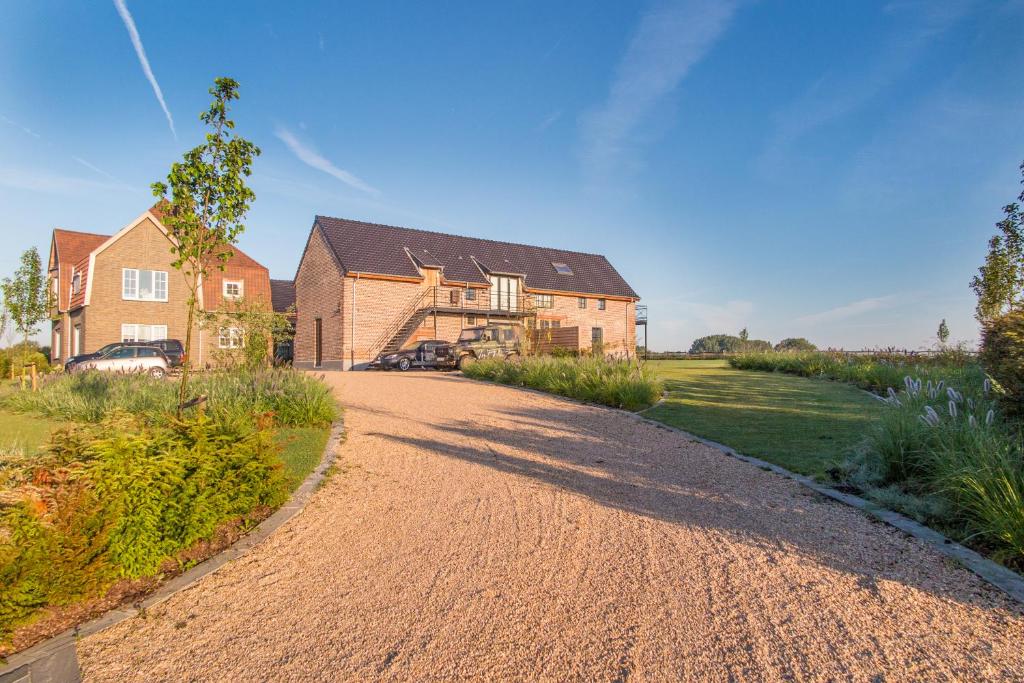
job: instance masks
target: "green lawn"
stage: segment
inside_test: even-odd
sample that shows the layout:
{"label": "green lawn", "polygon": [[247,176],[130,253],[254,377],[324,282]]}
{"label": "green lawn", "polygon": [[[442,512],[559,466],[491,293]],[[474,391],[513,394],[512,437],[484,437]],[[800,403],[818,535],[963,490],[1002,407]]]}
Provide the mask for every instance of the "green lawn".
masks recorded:
{"label": "green lawn", "polygon": [[50,435],[61,423],[55,420],[34,415],[9,413],[0,409],[0,452],[8,452],[16,448],[28,454],[36,452],[44,445]]}
{"label": "green lawn", "polygon": [[280,456],[285,465],[285,469],[288,476],[290,489],[296,488],[319,463],[330,432],[329,429],[314,427],[280,428],[275,437],[278,444],[282,449]]}
{"label": "green lawn", "polygon": [[677,360],[673,361],[648,361],[664,382],[667,395],[665,402],[645,412],[645,416],[729,446],[742,453],[775,463],[799,473],[821,477],[856,446],[883,406],[864,392],[848,384],[775,373],[738,370],[729,367],[726,361]]}

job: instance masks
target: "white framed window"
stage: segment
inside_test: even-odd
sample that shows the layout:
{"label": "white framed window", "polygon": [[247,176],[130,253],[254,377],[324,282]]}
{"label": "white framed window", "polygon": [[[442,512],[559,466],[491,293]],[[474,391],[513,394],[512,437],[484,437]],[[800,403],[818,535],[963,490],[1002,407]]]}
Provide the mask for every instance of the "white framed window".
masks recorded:
{"label": "white framed window", "polygon": [[218,340],[218,346],[222,349],[236,349],[243,347],[243,332],[241,328],[233,327],[223,327],[219,329]]}
{"label": "white framed window", "polygon": [[52,351],[52,357],[55,359],[60,359],[62,352],[62,338],[60,329],[55,329],[53,334]]}
{"label": "white framed window", "polygon": [[598,310],[606,310],[606,300],[602,298],[597,300],[597,306]]}
{"label": "white framed window", "polygon": [[241,280],[223,280],[223,297],[229,299],[237,299],[242,297],[244,293],[244,282]]}
{"label": "white framed window", "polygon": [[122,289],[122,298],[128,300],[151,301],[168,301],[168,275],[166,271],[145,270],[125,268],[121,270],[123,274]]}
{"label": "white framed window", "polygon": [[74,324],[72,332],[72,348],[71,355],[81,355],[81,332],[82,334],[81,324]]}
{"label": "white framed window", "polygon": [[168,325],[127,324],[121,324],[121,338],[123,342],[153,341],[167,338]]}
{"label": "white framed window", "polygon": [[587,299],[584,297],[577,297],[578,308],[581,309],[586,309],[587,307]]}
{"label": "white framed window", "polygon": [[71,291],[72,295],[76,295],[80,292],[81,286],[81,272],[74,272],[72,278],[72,282]]}
{"label": "white framed window", "polygon": [[554,303],[553,300],[553,295],[549,294],[536,294],[535,297],[535,304],[537,308],[553,308]]}

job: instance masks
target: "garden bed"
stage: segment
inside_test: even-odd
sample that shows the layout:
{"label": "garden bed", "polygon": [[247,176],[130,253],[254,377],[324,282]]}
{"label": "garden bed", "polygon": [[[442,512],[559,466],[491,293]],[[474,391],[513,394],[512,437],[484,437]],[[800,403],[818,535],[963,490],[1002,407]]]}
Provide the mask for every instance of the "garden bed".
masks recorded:
{"label": "garden bed", "polygon": [[10,653],[137,594],[144,594],[170,576],[219,551],[272,512],[319,462],[337,407],[323,383],[291,370],[210,374],[195,384],[195,390],[209,396],[204,409],[178,419],[169,412],[175,403],[175,385],[146,377],[86,374],[59,378],[37,392],[15,392],[3,398],[3,409],[75,421],[56,430],[41,453],[20,453],[0,463],[0,606],[0,652]]}

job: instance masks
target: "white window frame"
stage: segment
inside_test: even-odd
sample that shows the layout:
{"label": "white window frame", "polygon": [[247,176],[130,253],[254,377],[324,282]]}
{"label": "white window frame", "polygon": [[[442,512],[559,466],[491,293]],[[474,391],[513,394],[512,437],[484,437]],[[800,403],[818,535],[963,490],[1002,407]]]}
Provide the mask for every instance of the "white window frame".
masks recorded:
{"label": "white window frame", "polygon": [[[166,324],[153,325],[149,324],[129,323],[122,323],[121,328],[121,342],[153,341],[163,339],[167,339],[168,327]],[[148,334],[142,334],[144,329]],[[158,335],[157,330],[163,333]]]}
{"label": "white window frame", "polygon": [[218,331],[218,347],[221,349],[239,349],[244,347],[244,332],[242,328],[238,327],[221,327]]}
{"label": "white window frame", "polygon": [[600,310],[606,310],[606,299],[602,298],[598,298],[600,299],[597,299],[597,309]]}
{"label": "white window frame", "polygon": [[[164,271],[144,269],[122,268],[122,300],[168,302],[168,272]],[[151,273],[153,295],[149,297],[141,297],[141,275],[144,271]],[[162,297],[160,295],[162,289]]]}
{"label": "white window frame", "polygon": [[80,292],[81,288],[81,272],[74,272],[73,270],[72,277],[71,288],[71,292],[72,296],[76,295]]}
{"label": "white window frame", "polygon": [[60,328],[53,330],[54,338],[52,342],[52,355],[54,359],[60,359],[62,356],[62,334]]}
{"label": "white window frame", "polygon": [[82,330],[81,323],[78,323],[73,326],[72,333],[72,350],[71,355],[75,356],[81,354],[81,334]]}
{"label": "white window frame", "polygon": [[[244,295],[244,280],[230,280],[224,279],[222,286],[222,294],[225,299],[241,299]],[[228,292],[229,285],[237,285],[238,289],[238,294],[232,294]]]}

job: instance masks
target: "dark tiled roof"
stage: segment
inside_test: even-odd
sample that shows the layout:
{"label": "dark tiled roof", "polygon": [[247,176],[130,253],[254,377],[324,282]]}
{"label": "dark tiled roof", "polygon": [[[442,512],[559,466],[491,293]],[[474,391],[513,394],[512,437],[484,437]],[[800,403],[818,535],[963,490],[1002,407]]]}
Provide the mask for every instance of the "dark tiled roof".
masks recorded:
{"label": "dark tiled roof", "polygon": [[295,303],[295,293],[294,282],[290,280],[285,280],[271,279],[270,282],[272,305],[274,312],[286,313]]}
{"label": "dark tiled roof", "polygon": [[[416,278],[420,276],[410,254],[424,265],[442,266],[444,278],[449,281],[488,284],[485,272],[523,275],[526,288],[640,298],[604,256],[549,248],[452,235],[442,233],[321,216],[316,216],[316,222],[344,268],[348,271]],[[559,275],[552,262],[569,264],[573,275]]]}

